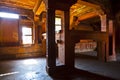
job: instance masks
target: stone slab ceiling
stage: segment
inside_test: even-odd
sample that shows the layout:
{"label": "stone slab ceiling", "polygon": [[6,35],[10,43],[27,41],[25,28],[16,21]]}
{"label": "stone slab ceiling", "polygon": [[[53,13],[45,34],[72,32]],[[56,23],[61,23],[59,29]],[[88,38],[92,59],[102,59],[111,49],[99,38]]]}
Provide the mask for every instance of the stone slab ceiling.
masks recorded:
{"label": "stone slab ceiling", "polygon": [[0,6],[14,7],[24,8],[25,9],[33,9],[37,1],[38,0],[0,0]]}

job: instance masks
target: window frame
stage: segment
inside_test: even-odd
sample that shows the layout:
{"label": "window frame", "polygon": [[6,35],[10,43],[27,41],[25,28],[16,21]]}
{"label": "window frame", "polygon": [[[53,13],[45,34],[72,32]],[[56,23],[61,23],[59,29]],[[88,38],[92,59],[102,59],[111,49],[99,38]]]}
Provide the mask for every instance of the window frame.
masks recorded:
{"label": "window frame", "polygon": [[[59,33],[60,29],[59,31],[56,31],[56,27],[59,26],[61,26],[61,31],[62,29],[62,17],[59,16],[55,16],[55,33]],[[60,24],[56,24],[56,18],[57,18],[61,19],[61,23]]]}
{"label": "window frame", "polygon": [[33,43],[29,43],[25,44],[23,42],[23,36],[26,36],[22,34],[24,33],[23,32],[22,30],[21,41],[22,39],[21,44],[24,45],[30,45],[34,44],[33,37],[33,27],[27,26],[22,26],[21,30],[23,28],[31,28],[31,35],[25,35],[27,36],[31,36],[32,37],[32,41],[31,42]]}

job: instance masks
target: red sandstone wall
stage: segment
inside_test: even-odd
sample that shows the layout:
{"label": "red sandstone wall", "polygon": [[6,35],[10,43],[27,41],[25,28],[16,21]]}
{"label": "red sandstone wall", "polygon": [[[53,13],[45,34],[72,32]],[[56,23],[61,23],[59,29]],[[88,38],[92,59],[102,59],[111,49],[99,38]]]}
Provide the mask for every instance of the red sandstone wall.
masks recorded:
{"label": "red sandstone wall", "polygon": [[0,59],[6,59],[11,58],[9,59],[21,58],[34,57],[43,56],[44,54],[42,52],[41,47],[43,46],[39,45],[34,45],[30,46],[24,46],[10,47],[0,47]]}
{"label": "red sandstone wall", "polygon": [[17,45],[19,43],[18,30],[19,25],[18,20],[14,19],[12,19],[0,18],[0,46],[11,45]]}

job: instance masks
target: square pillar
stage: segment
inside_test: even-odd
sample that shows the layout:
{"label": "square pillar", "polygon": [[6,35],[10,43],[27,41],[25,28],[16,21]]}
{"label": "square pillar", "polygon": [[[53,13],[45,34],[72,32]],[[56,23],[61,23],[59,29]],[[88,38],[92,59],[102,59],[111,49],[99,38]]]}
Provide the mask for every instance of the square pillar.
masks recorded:
{"label": "square pillar", "polygon": [[97,44],[98,47],[97,52],[98,50],[97,56],[100,61],[106,61],[106,55],[105,57],[106,51],[106,46],[105,41],[98,41]]}
{"label": "square pillar", "polygon": [[55,47],[56,49],[55,44],[55,10],[51,8],[48,8],[47,11],[47,31],[46,44],[46,51],[47,65],[46,64],[48,74],[52,75],[53,73],[54,75],[54,69],[56,66],[56,52]]}
{"label": "square pillar", "polygon": [[[115,46],[115,36],[114,32],[115,34],[114,29],[113,25],[114,26],[113,24],[113,20],[109,20],[109,19],[106,15],[102,15],[100,16],[101,20],[101,32],[106,32],[107,37],[106,38],[105,45],[104,42],[102,42],[98,44],[99,46],[98,50],[99,48],[98,54],[99,52],[99,57],[98,55],[99,59],[101,59],[107,61],[115,61],[116,59]],[[103,50],[105,51],[100,51]],[[103,49],[104,48],[106,49]],[[104,58],[106,59],[103,59]]]}
{"label": "square pillar", "polygon": [[71,38],[70,40],[70,35],[69,31],[70,33],[69,26],[70,18],[70,14],[69,10],[64,12],[65,24],[65,28],[64,26],[65,30],[65,65],[71,68],[74,68],[74,62],[75,58],[74,60],[75,56],[73,55],[75,55],[74,50],[74,43],[73,43]]}
{"label": "square pillar", "polygon": [[[97,55],[99,60],[104,61],[106,61],[108,57],[108,52],[109,54],[108,50],[109,52],[108,43],[108,37],[106,37],[106,41],[99,41],[97,42],[98,50],[98,55]],[[108,27],[107,29],[107,18],[105,13],[104,15],[100,15],[101,23],[101,32],[105,32],[107,36]],[[102,37],[101,36],[101,38],[102,38]]]}
{"label": "square pillar", "polygon": [[107,61],[116,61],[116,57],[115,46],[115,30],[114,32],[115,29],[113,24],[113,20],[109,20],[108,23],[108,28],[109,26],[108,31],[108,38],[109,36],[108,41],[109,42],[108,45],[109,51],[107,52],[109,52],[108,56]]}

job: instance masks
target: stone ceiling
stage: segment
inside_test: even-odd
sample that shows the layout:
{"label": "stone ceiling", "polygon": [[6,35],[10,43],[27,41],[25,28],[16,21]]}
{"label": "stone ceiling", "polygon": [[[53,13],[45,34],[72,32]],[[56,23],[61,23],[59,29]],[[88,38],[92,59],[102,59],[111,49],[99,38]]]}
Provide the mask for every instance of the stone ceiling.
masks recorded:
{"label": "stone ceiling", "polygon": [[74,16],[78,16],[78,17],[86,14],[94,11],[94,8],[84,5],[81,4],[81,5],[77,3],[75,4],[71,7],[71,14],[74,14]]}
{"label": "stone ceiling", "polygon": [[35,5],[35,2],[36,4],[37,0],[0,0],[0,4],[1,6],[14,7],[12,8],[17,7],[27,9],[33,9]]}
{"label": "stone ceiling", "polygon": [[[71,6],[70,11],[70,15],[72,16],[76,16],[80,19],[78,20],[83,20],[87,18],[92,18],[90,17],[98,16],[99,12],[97,11],[100,11],[100,6],[83,1],[79,0],[78,0],[76,4],[75,2],[75,4]],[[101,11],[101,13],[102,13],[102,12]]]}
{"label": "stone ceiling", "polygon": [[[40,6],[37,8],[36,9],[38,10],[34,11],[35,6],[36,8],[36,4],[38,7],[38,3],[42,0],[0,0],[0,6],[10,7],[15,8],[20,8],[32,10],[33,10],[37,16],[38,15],[43,11],[40,11],[45,9],[45,5],[41,3],[40,2]],[[86,3],[80,0],[78,0],[78,2],[71,7],[70,12],[73,16],[77,16],[80,17],[84,15],[86,16],[88,14],[89,16],[92,15],[96,15],[95,8],[93,7],[97,7],[96,6]],[[93,13],[91,14],[88,13]]]}

